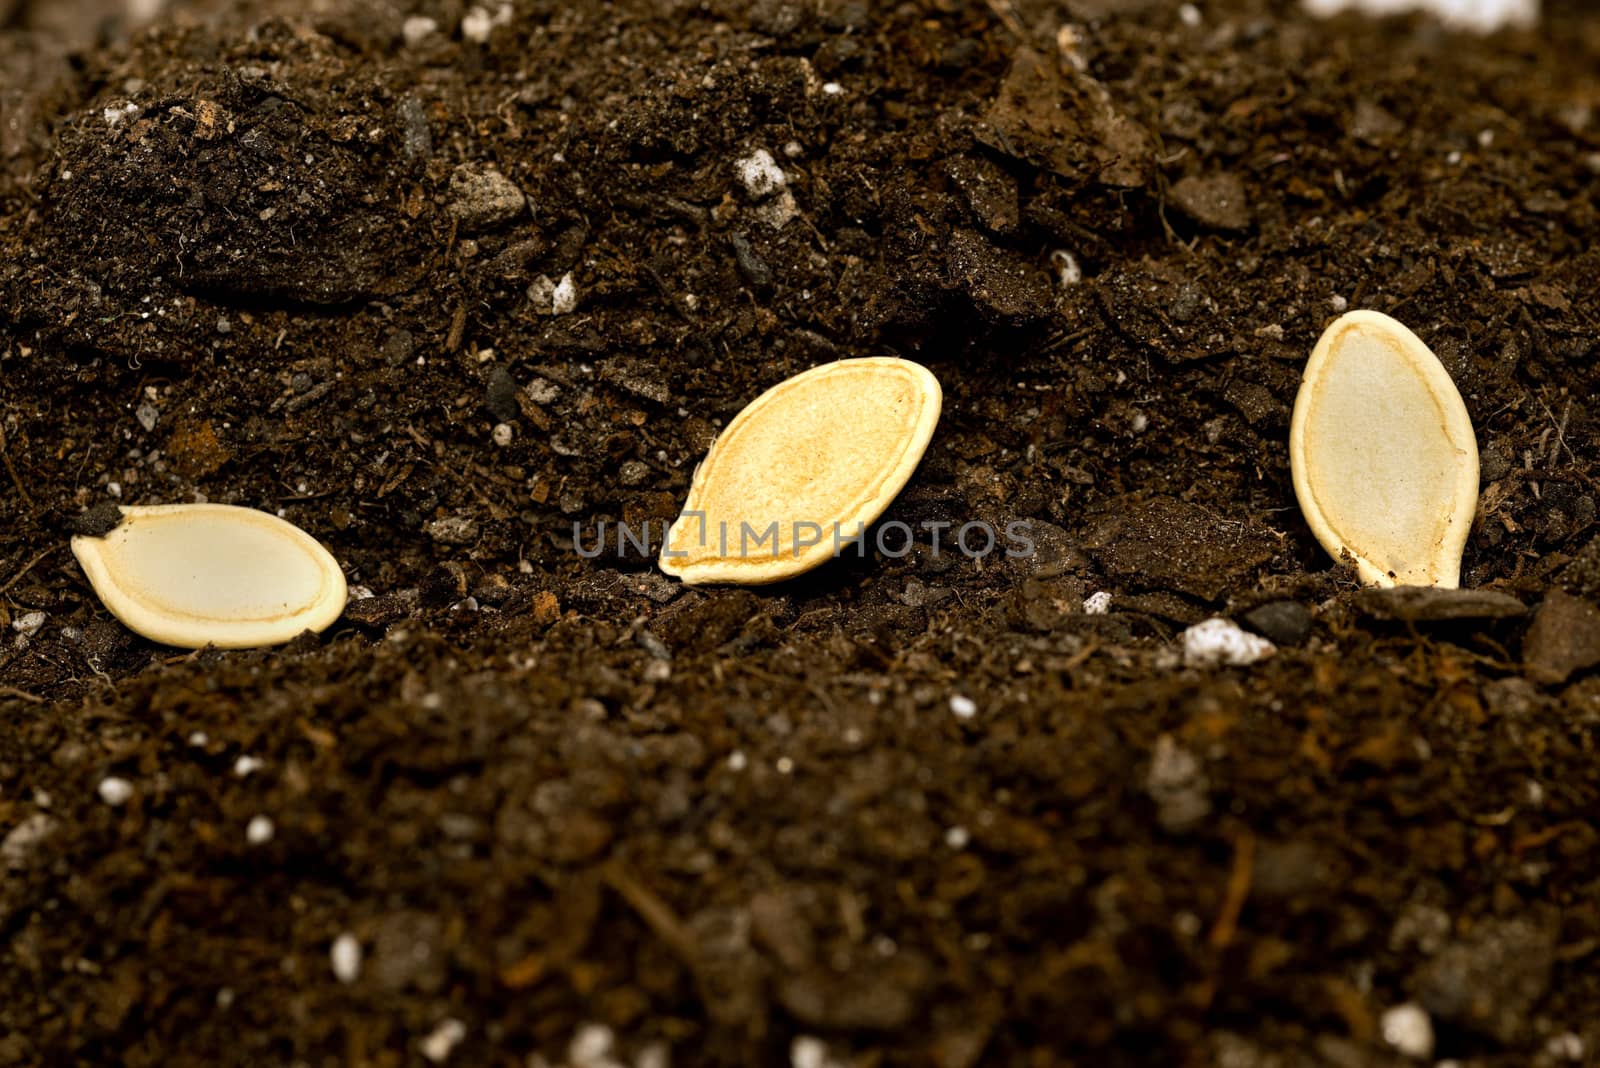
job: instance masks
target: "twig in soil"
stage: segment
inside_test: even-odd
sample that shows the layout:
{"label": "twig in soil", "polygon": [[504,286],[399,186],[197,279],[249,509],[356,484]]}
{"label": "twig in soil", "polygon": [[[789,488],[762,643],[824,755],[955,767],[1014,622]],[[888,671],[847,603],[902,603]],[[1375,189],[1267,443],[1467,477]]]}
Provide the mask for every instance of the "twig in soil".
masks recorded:
{"label": "twig in soil", "polygon": [[1019,42],[1026,42],[1027,37],[1025,32],[1012,9],[1011,0],[986,0],[987,5],[996,17]]}
{"label": "twig in soil", "polygon": [[467,308],[464,303],[457,306],[452,316],[444,346],[446,352],[453,353],[460,348],[467,320]]}
{"label": "twig in soil", "polygon": [[52,546],[35,555],[18,571],[10,578],[0,585],[0,595],[6,593],[15,585],[36,565],[60,547]]}
{"label": "twig in soil", "polygon": [[698,962],[695,940],[685,924],[662,899],[632,876],[620,863],[610,862],[603,869],[603,881],[635,910],[657,936],[686,964],[693,968]]}
{"label": "twig in soil", "polygon": [[1572,398],[1568,396],[1561,418],[1557,423],[1553,412],[1541,396],[1535,395],[1551,421],[1555,426],[1555,440],[1548,453],[1546,470],[1554,470],[1560,458],[1561,451],[1565,448],[1570,459],[1576,460],[1565,441],[1565,435],[1569,422],[1572,403]]}
{"label": "twig in soil", "polygon": [[2,461],[13,482],[24,505],[32,512],[35,506],[10,458],[4,426],[0,426],[0,461]]}
{"label": "twig in soil", "polygon": [[0,684],[0,696],[16,698],[32,704],[47,704],[46,699],[8,685]]}
{"label": "twig in soil", "polygon": [[1226,948],[1231,942],[1237,931],[1237,925],[1252,882],[1255,842],[1252,834],[1246,831],[1236,837],[1233,864],[1226,887],[1222,906],[1208,940],[1211,949],[1219,951]]}

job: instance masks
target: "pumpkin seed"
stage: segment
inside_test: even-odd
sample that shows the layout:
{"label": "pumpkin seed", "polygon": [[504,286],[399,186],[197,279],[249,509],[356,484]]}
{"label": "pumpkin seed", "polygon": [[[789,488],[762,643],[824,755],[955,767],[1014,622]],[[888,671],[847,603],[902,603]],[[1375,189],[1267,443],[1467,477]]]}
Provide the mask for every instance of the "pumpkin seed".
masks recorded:
{"label": "pumpkin seed", "polygon": [[344,574],[329,552],[306,532],[280,518],[256,509],[214,504],[121,507],[122,521],[101,537],[76,536],[71,547],[106,609],[133,631],[156,642],[182,647],[245,648],[283,643],[306,631],[322,631],[342,614],[348,594]]}
{"label": "pumpkin seed", "polygon": [[941,410],[942,392],[933,374],[919,364],[895,358],[866,358],[839,361],[814,368],[771,387],[736,416],[715,441],[696,472],[682,513],[669,530],[659,561],[663,570],[689,583],[765,584],[800,575],[833,557],[879,517],[911,477],[930,440]]}
{"label": "pumpkin seed", "polygon": [[1379,586],[1411,585],[1457,588],[1463,551],[1476,508],[1478,488],[1478,450],[1469,414],[1456,386],[1434,353],[1404,325],[1379,312],[1354,310],[1328,326],[1308,360],[1290,424],[1290,459],[1296,495],[1312,532],[1331,556],[1353,560],[1362,583]]}

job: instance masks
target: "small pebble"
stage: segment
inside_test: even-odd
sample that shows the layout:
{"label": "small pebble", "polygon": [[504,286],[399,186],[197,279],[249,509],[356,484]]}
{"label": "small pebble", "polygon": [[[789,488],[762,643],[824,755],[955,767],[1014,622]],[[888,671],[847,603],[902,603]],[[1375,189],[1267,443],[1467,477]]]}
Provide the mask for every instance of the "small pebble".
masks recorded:
{"label": "small pebble", "polygon": [[735,165],[737,175],[746,192],[754,199],[761,200],[784,191],[787,185],[786,176],[767,149],[757,149],[748,156],[737,161]]}
{"label": "small pebble", "polygon": [[514,429],[508,423],[500,423],[495,425],[492,432],[492,440],[495,445],[502,448],[510,445],[514,436]]}
{"label": "small pebble", "polygon": [[1108,614],[1112,600],[1112,595],[1105,591],[1098,591],[1085,598],[1082,605],[1084,613],[1090,615],[1103,615]]}
{"label": "small pebble", "polygon": [[1381,1018],[1380,1029],[1384,1041],[1402,1055],[1423,1061],[1431,1057],[1435,1042],[1433,1029],[1429,1015],[1419,1006],[1410,1002],[1385,1010]]}
{"label": "small pebble", "polygon": [[44,611],[35,610],[23,614],[12,620],[12,628],[24,637],[31,637],[39,631],[46,621],[47,615]]}
{"label": "small pebble", "polygon": [[232,769],[233,773],[236,777],[243,778],[247,777],[264,766],[264,762],[256,757],[248,755],[241,755],[236,760]]}
{"label": "small pebble", "polygon": [[480,530],[477,521],[467,516],[448,516],[429,522],[426,526],[426,532],[434,540],[447,545],[470,545],[478,540]]}
{"label": "small pebble", "polygon": [[1244,621],[1255,631],[1280,646],[1294,646],[1304,641],[1309,634],[1312,626],[1312,615],[1305,606],[1293,601],[1276,601],[1260,605],[1245,614]]}
{"label": "small pebble", "polygon": [[791,1068],[826,1068],[829,1062],[828,1049],[823,1041],[815,1037],[802,1035],[794,1038],[791,1043],[790,1052]]}
{"label": "small pebble", "polygon": [[970,834],[966,828],[958,825],[948,828],[945,834],[946,845],[953,850],[963,850],[970,842]]}
{"label": "small pebble", "polygon": [[411,16],[406,19],[402,26],[402,35],[407,47],[415,48],[438,30],[438,24],[436,20],[425,16]]}
{"label": "small pebble", "polygon": [[611,1065],[615,1036],[611,1028],[597,1023],[583,1024],[577,1031],[569,1044],[567,1058],[572,1068],[600,1068]]}
{"label": "small pebble", "polygon": [[1251,225],[1250,197],[1241,180],[1229,172],[1207,175],[1190,175],[1173,184],[1169,192],[1170,202],[1181,213],[1199,225],[1219,231],[1235,232],[1247,230]]}
{"label": "small pebble", "polygon": [[483,44],[488,41],[493,27],[493,19],[489,12],[480,7],[473,7],[464,16],[460,25],[461,35],[464,40],[476,44]]}
{"label": "small pebble", "polygon": [[1219,665],[1240,666],[1252,664],[1273,655],[1277,648],[1267,639],[1244,631],[1231,621],[1215,617],[1187,628],[1182,635],[1184,664],[1190,667],[1215,666]]}
{"label": "small pebble", "polygon": [[530,285],[527,294],[534,313],[542,315],[565,315],[576,309],[578,300],[577,287],[570,271],[557,282],[544,275],[537,276]]}
{"label": "small pebble", "polygon": [[466,1037],[466,1027],[460,1020],[448,1018],[439,1023],[432,1032],[419,1042],[419,1050],[426,1059],[435,1064],[443,1064]]}
{"label": "small pebble", "polygon": [[263,815],[257,815],[250,820],[246,829],[246,839],[249,844],[258,846],[269,843],[275,835],[275,827],[271,819]]}
{"label": "small pebble", "polygon": [[330,948],[330,962],[334,975],[339,982],[347,985],[356,981],[360,973],[363,954],[360,942],[352,933],[344,932],[335,939]]}
{"label": "small pebble", "polygon": [[43,812],[35,812],[10,829],[0,841],[0,870],[21,870],[29,864],[37,847],[53,834],[57,824],[54,818]]}
{"label": "small pebble", "polygon": [[1064,288],[1081,282],[1083,277],[1081,267],[1075,256],[1070,252],[1064,249],[1056,249],[1050,255],[1050,261],[1056,270],[1058,284]]}
{"label": "small pebble", "polygon": [[1567,1032],[1559,1035],[1552,1036],[1546,1044],[1546,1052],[1551,1056],[1559,1060],[1564,1060],[1576,1063],[1584,1059],[1585,1046],[1581,1037],[1576,1032]]}
{"label": "small pebble", "polygon": [[977,706],[971,698],[961,695],[952,695],[949,700],[949,709],[957,718],[965,720],[973,718],[977,711]]}
{"label": "small pebble", "polygon": [[146,432],[153,431],[159,418],[159,409],[147,402],[138,406],[135,413],[137,421]]}
{"label": "small pebble", "polygon": [[523,214],[527,203],[525,195],[519,187],[496,168],[463,163],[452,172],[449,182],[450,201],[449,210],[464,232],[473,232],[508,222]]}
{"label": "small pebble", "polygon": [[1210,814],[1209,781],[1199,757],[1166,734],[1157,738],[1146,779],[1146,790],[1157,806],[1157,820],[1166,831],[1182,834],[1195,828]]}
{"label": "small pebble", "polygon": [[100,781],[98,785],[98,794],[103,802],[114,807],[121,806],[129,800],[133,793],[133,786],[128,780],[114,776],[108,776]]}
{"label": "small pebble", "polygon": [[552,312],[556,315],[568,314],[576,309],[578,298],[577,288],[572,273],[564,274],[554,289],[552,296]]}

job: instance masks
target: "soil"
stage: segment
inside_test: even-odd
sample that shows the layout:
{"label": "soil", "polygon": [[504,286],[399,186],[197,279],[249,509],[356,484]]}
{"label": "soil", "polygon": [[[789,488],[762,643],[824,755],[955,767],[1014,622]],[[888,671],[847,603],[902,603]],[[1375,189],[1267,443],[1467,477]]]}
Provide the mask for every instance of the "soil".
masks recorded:
{"label": "soil", "polygon": [[[0,1065],[1038,1065],[1350,1066],[1404,1064],[1403,1004],[1421,1007],[1438,1057],[1477,1067],[1600,1061],[1600,613],[1595,315],[1600,19],[1573,0],[1551,2],[1538,30],[1460,37],[1423,18],[1309,20],[1290,2],[715,0],[520,1],[474,13],[458,0],[186,3],[143,25],[100,0],[0,2],[0,635]],[[946,412],[923,465],[885,520],[1033,523],[1034,556],[972,560],[921,534],[909,553],[871,551],[770,589],[682,588],[636,550],[579,556],[601,522],[670,520],[716,430],[768,385],[824,360],[891,353],[921,360],[942,380]],[[1294,504],[1285,440],[1300,369],[1322,327],[1344,307],[1393,313],[1433,347],[1461,388],[1481,439],[1484,489],[1458,596],[1374,597],[1317,547]],[[67,534],[94,505],[204,500],[275,510],[327,543],[363,595],[332,630],[271,651],[183,653],[132,637],[100,606],[67,549]],[[1178,633],[1212,614],[1246,621],[1281,646],[1252,667],[1185,668]],[[786,186],[746,188],[737,164],[764,149]]]}

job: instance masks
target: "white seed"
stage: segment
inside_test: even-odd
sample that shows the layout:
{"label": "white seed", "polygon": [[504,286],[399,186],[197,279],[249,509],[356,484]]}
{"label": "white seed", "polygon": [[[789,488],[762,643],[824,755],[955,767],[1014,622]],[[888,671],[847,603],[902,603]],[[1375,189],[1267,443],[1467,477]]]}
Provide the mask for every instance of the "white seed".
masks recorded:
{"label": "white seed", "polygon": [[970,842],[970,832],[964,827],[958,825],[948,828],[945,834],[946,845],[953,850],[963,850]]}
{"label": "white seed", "polygon": [[339,982],[345,984],[354,983],[359,976],[363,957],[362,947],[358,939],[352,933],[344,932],[335,939],[330,948],[330,961],[333,973]]}
{"label": "white seed", "polygon": [[1430,1058],[1434,1048],[1435,1038],[1429,1015],[1419,1006],[1410,1002],[1385,1010],[1380,1021],[1380,1030],[1384,1041],[1402,1055],[1419,1060]]}
{"label": "white seed", "polygon": [[967,720],[972,718],[976,715],[977,709],[976,703],[969,697],[962,695],[952,695],[949,699],[949,709],[959,719]]}
{"label": "white seed", "polygon": [[246,829],[246,839],[249,844],[258,846],[269,843],[275,835],[275,826],[271,819],[263,815],[257,815],[250,820]]}
{"label": "white seed", "polygon": [[1084,599],[1082,607],[1085,614],[1092,615],[1104,615],[1109,613],[1113,595],[1105,591],[1098,591]]}
{"label": "white seed", "polygon": [[109,776],[102,779],[98,785],[98,793],[102,801],[108,805],[115,807],[123,805],[130,799],[133,793],[133,786],[128,780],[114,776]]}
{"label": "white seed", "polygon": [[1335,321],[1323,334],[1307,363],[1291,421],[1290,460],[1296,494],[1312,533],[1334,558],[1351,557],[1363,582],[1372,585],[1427,585],[1453,588],[1459,585],[1460,562],[1477,505],[1479,466],[1473,427],[1461,395],[1437,357],[1406,327],[1382,313],[1354,310]]}
{"label": "white seed", "polygon": [[122,507],[122,522],[102,537],[74,536],[71,547],[101,602],[130,629],[154,641],[187,648],[242,648],[283,643],[307,630],[320,631],[340,617],[348,595],[344,576],[334,558],[310,535],[282,519],[254,509],[220,504]]}
{"label": "white seed", "polygon": [[494,426],[492,433],[492,440],[495,445],[502,448],[510,445],[514,436],[514,430],[509,424],[499,423]]}

